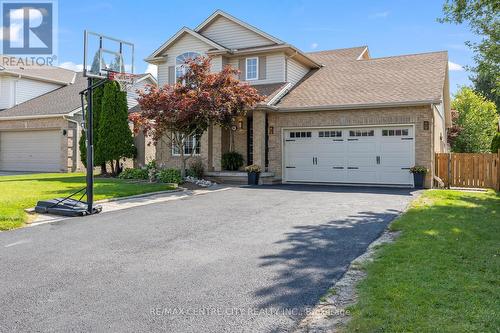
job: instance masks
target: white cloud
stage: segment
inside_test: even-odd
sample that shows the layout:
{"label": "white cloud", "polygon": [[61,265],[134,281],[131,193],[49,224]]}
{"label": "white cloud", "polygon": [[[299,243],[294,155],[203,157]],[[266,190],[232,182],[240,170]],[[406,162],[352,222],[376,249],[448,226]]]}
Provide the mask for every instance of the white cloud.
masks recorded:
{"label": "white cloud", "polygon": [[448,62],[449,70],[452,71],[464,71],[464,69],[462,65],[449,61]]}
{"label": "white cloud", "polygon": [[59,63],[59,67],[71,70],[76,71],[78,72],[83,71],[83,64],[76,64],[70,61],[68,62],[64,62],[60,64]]}
{"label": "white cloud", "polygon": [[376,18],[387,18],[389,16],[390,12],[388,11],[385,11],[381,12],[374,13],[369,17]]}
{"label": "white cloud", "polygon": [[157,66],[152,64],[148,64],[147,68],[145,72],[148,73],[152,74],[156,79],[157,77]]}
{"label": "white cloud", "polygon": [[318,47],[318,43],[314,42],[310,45],[310,48],[314,50],[315,49]]}

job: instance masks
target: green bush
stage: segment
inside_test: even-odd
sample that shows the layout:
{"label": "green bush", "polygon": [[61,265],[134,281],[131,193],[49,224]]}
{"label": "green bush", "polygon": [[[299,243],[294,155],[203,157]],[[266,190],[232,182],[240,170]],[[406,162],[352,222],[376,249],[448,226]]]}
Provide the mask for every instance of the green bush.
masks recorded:
{"label": "green bush", "polygon": [[493,138],[491,145],[491,152],[493,153],[497,153],[500,148],[500,132],[497,132],[495,136]]}
{"label": "green bush", "polygon": [[118,177],[122,179],[142,179],[144,180],[148,179],[148,170],[144,168],[126,168],[125,170],[120,173]]}
{"label": "green bush", "polygon": [[180,183],[182,180],[181,174],[180,170],[171,168],[169,169],[164,169],[160,170],[158,174],[158,178],[161,182],[166,183]]}
{"label": "green bush", "polygon": [[243,166],[244,162],[243,156],[240,153],[232,151],[234,152],[228,152],[223,154],[222,157],[221,161],[222,167],[224,170],[234,171],[238,170]]}
{"label": "green bush", "polygon": [[204,174],[204,168],[202,160],[200,158],[196,158],[190,163],[187,175],[201,180]]}

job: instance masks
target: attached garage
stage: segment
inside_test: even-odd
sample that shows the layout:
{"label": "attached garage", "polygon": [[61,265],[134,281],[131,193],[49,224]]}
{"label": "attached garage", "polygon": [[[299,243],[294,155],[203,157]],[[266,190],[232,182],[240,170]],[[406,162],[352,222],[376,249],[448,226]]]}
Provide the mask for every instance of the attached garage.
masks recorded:
{"label": "attached garage", "polygon": [[283,154],[283,181],[288,182],[363,184],[366,184],[413,186],[413,178],[408,169],[415,164],[415,144],[414,125],[392,126],[364,127],[300,128],[284,129],[283,134],[284,139]]}
{"label": "attached garage", "polygon": [[11,171],[28,171],[57,172],[61,171],[61,130],[31,130],[29,131],[4,131],[0,132],[0,170]]}

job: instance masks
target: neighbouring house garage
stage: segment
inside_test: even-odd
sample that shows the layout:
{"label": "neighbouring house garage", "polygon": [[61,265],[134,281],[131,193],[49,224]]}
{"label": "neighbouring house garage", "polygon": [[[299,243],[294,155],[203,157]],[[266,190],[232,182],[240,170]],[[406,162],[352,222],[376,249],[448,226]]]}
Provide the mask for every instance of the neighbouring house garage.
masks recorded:
{"label": "neighbouring house garage", "polygon": [[341,128],[337,127],[325,128],[298,128],[284,130],[284,165],[283,182],[349,183],[363,184],[400,185],[413,186],[413,178],[409,172],[409,168],[413,166],[415,161],[414,136],[413,126],[384,126],[382,127],[357,127]]}
{"label": "neighbouring house garage", "polygon": [[61,168],[61,134],[59,130],[42,130],[38,131],[12,131],[0,132],[0,170],[15,171],[36,171],[59,172]]}

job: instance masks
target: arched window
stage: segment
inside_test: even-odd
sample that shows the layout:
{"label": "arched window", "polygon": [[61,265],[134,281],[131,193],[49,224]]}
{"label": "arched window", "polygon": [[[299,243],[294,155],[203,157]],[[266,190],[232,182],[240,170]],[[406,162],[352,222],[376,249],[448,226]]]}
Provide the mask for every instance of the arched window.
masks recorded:
{"label": "arched window", "polygon": [[185,66],[187,60],[193,59],[199,56],[200,56],[200,54],[196,52],[186,52],[176,57],[176,61],[175,72],[176,79],[184,75],[185,71]]}

